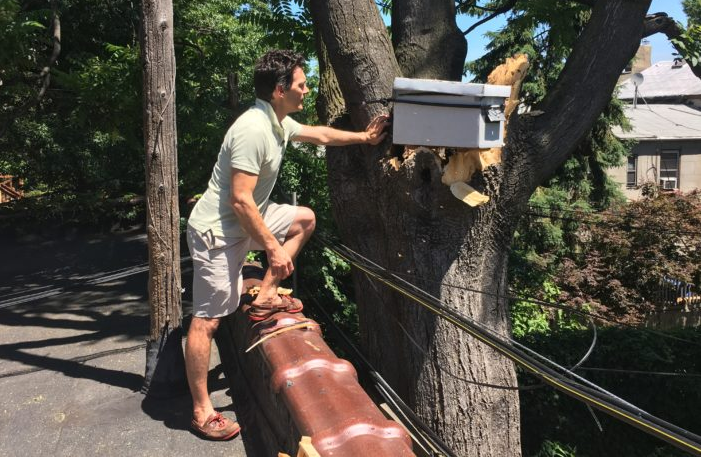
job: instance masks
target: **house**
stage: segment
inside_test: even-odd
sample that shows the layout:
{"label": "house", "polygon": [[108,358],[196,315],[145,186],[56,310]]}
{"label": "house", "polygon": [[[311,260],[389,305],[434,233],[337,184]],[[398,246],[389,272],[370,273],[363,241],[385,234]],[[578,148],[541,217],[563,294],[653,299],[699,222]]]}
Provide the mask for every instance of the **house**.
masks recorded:
{"label": "house", "polygon": [[[618,88],[618,98],[631,103],[623,109],[633,128],[627,132],[615,127],[612,132],[619,139],[636,141],[625,165],[609,169],[607,174],[617,182],[628,199],[633,200],[641,197],[640,185],[652,182],[658,184],[661,189],[687,192],[700,188],[701,151],[700,144],[700,81],[685,62],[678,59],[674,61],[658,62],[640,71],[640,77],[634,78],[629,75]],[[647,53],[643,52],[640,60],[645,63]]]}
{"label": "house", "polygon": [[619,86],[618,98],[633,103],[634,95],[638,94],[637,103],[672,103],[683,104],[700,109],[700,79],[695,76],[688,64],[681,59],[658,62],[639,72],[644,81],[636,87],[633,80],[629,78]]}
{"label": "house", "polygon": [[634,199],[641,197],[640,190],[636,188],[646,182],[655,182],[663,189],[676,190],[687,192],[700,187],[701,150],[700,145],[700,111],[682,104],[637,104],[637,106],[630,105],[625,107],[625,113],[634,128],[626,133],[620,128],[614,128],[613,133],[619,139],[637,141],[627,160],[627,164],[608,171],[610,177],[620,184],[627,198]]}

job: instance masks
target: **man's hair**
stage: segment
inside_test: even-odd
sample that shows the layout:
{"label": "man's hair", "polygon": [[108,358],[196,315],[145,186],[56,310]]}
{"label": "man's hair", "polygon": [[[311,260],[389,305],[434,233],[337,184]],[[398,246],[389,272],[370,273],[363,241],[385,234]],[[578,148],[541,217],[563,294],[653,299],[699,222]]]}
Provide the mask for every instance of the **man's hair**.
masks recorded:
{"label": "man's hair", "polygon": [[291,86],[293,70],[297,67],[303,67],[305,60],[302,55],[289,50],[271,50],[262,56],[257,62],[254,69],[254,85],[256,97],[263,100],[271,101],[273,92],[278,84],[282,85],[284,90],[289,90]]}

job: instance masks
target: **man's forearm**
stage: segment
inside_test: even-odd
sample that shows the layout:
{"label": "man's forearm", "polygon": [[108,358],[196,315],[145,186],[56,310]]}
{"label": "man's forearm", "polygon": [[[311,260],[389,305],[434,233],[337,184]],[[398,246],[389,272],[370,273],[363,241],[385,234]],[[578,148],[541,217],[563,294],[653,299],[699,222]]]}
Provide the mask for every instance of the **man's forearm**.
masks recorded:
{"label": "man's forearm", "polygon": [[244,230],[260,245],[267,251],[281,245],[265,224],[258,208],[252,198],[241,197],[243,198],[232,198],[231,205],[233,210]]}
{"label": "man's forearm", "polygon": [[334,146],[343,146],[352,144],[365,143],[368,141],[369,137],[367,132],[356,132],[346,131],[324,126],[318,126],[321,137],[321,142],[323,145]]}

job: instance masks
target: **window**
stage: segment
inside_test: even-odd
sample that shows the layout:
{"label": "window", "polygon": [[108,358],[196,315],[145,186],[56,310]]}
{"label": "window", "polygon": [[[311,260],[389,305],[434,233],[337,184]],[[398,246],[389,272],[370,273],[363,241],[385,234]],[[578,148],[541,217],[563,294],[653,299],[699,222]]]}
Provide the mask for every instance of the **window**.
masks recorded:
{"label": "window", "polygon": [[678,150],[662,150],[660,154],[659,180],[659,184],[662,189],[678,189],[678,174],[679,152]]}
{"label": "window", "polygon": [[637,157],[633,155],[628,157],[627,168],[627,178],[626,185],[627,189],[631,189],[636,187],[637,183],[636,174],[636,167]]}

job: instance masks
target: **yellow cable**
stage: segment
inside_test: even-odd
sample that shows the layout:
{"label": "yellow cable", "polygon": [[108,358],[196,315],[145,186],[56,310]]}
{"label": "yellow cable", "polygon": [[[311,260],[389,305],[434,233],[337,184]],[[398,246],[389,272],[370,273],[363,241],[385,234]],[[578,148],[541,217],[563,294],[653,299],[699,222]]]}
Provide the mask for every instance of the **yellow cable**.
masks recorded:
{"label": "yellow cable", "polygon": [[511,352],[507,349],[499,346],[484,337],[429,303],[387,280],[340,253],[335,250],[331,250],[360,270],[373,277],[382,283],[424,306],[435,314],[440,316],[506,356],[541,377],[545,380],[578,398],[586,400],[602,409],[627,419],[632,422],[641,425],[642,429],[652,430],[656,433],[680,444],[686,448],[693,450],[698,453],[702,452],[700,448],[690,444],[633,417],[623,412],[606,405],[587,395],[572,388],[549,376]]}

